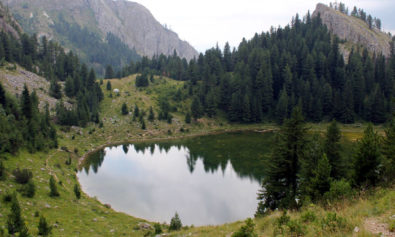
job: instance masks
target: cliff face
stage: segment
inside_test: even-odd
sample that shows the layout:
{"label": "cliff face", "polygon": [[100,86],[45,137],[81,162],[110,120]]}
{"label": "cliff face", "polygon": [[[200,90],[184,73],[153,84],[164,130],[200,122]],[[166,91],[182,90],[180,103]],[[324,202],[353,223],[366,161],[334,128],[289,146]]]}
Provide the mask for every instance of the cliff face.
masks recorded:
{"label": "cliff face", "polygon": [[177,34],[163,27],[144,6],[137,3],[124,0],[67,0],[5,0],[6,3],[27,32],[38,32],[38,35],[45,35],[62,43],[62,36],[56,35],[52,26],[58,20],[60,15],[64,19],[70,23],[75,23],[101,35],[104,39],[106,34],[110,32],[117,36],[132,49],[134,48],[140,55],[151,56],[162,53],[166,55],[172,55],[175,49],[179,56],[184,57],[189,60],[198,55],[197,51],[185,41],[180,40]]}
{"label": "cliff face", "polygon": [[16,38],[19,38],[19,34],[21,31],[21,29],[19,25],[4,7],[0,1],[0,31],[3,31],[12,35]]}
{"label": "cliff face", "polygon": [[[366,47],[368,50],[377,54],[381,53],[386,57],[390,56],[390,37],[386,34],[376,29],[369,29],[368,25],[363,21],[355,17],[349,16],[327,6],[323,4],[318,4],[312,16],[316,17],[319,13],[323,23],[327,26],[331,33],[335,34],[341,39]],[[347,47],[344,48],[347,50]]]}

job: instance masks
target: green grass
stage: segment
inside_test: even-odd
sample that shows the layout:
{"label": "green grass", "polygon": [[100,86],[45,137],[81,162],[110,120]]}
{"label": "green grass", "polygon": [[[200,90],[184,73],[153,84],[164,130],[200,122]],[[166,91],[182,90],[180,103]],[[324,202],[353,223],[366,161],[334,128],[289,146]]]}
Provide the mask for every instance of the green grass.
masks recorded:
{"label": "green grass", "polygon": [[[101,105],[101,115],[104,125],[102,129],[94,123],[85,128],[58,128],[59,142],[59,149],[31,154],[25,151],[21,151],[16,155],[7,155],[4,163],[7,169],[6,179],[0,182],[0,215],[0,228],[6,229],[6,218],[10,211],[10,204],[2,201],[5,194],[15,191],[20,185],[16,183],[11,175],[11,171],[18,167],[30,169],[33,173],[33,179],[36,185],[36,195],[32,198],[26,198],[18,195],[23,215],[31,234],[37,235],[39,218],[34,216],[36,211],[45,216],[51,225],[56,224],[53,230],[53,236],[142,236],[148,231],[138,230],[138,223],[144,220],[114,211],[98,201],[93,197],[89,197],[83,193],[80,200],[76,199],[73,190],[74,185],[78,183],[76,172],[80,159],[90,152],[106,144],[130,142],[147,140],[179,138],[236,130],[251,130],[278,129],[275,124],[232,124],[227,122],[225,118],[214,119],[204,118],[191,124],[184,124],[184,112],[189,106],[190,101],[179,102],[176,107],[182,107],[181,111],[171,113],[175,116],[173,123],[169,124],[165,121],[146,122],[147,130],[142,130],[138,122],[133,122],[131,115],[121,116],[121,109],[122,103],[127,103],[130,109],[135,103],[142,109],[148,112],[150,105],[154,108],[156,117],[158,108],[157,101],[159,95],[165,94],[169,96],[175,91],[183,86],[183,82],[179,82],[165,78],[155,78],[155,83],[146,89],[138,89],[134,87],[135,75],[121,80],[115,79],[111,80],[113,90],[117,88],[121,91],[120,96],[109,97],[111,92],[105,90],[106,80],[102,87],[105,97]],[[363,220],[368,217],[381,217],[384,223],[390,215],[394,215],[395,192],[393,188],[375,190],[372,194],[365,194],[354,200],[331,204],[325,209],[319,206],[311,206],[299,212],[290,213],[291,219],[299,224],[302,214],[309,210],[316,214],[317,220],[311,223],[304,223],[306,236],[351,236],[354,225],[361,228],[360,236],[371,236],[362,228]],[[171,232],[169,236],[182,236],[190,234],[194,236],[228,236],[239,229],[244,224],[241,220],[238,222],[216,226],[192,227],[184,227],[181,231]],[[255,219],[256,229],[260,236],[272,236],[275,227],[274,223],[281,213],[275,212],[266,217]],[[322,220],[326,217],[328,212],[334,212],[347,220],[347,227],[334,232],[329,232],[322,229]],[[341,129],[345,139],[353,141],[361,137],[366,124],[359,125],[341,125]],[[54,175],[58,183],[60,197],[54,198],[49,196],[49,176]],[[308,124],[313,132],[325,132],[328,123]],[[66,165],[68,157],[72,157],[72,165]],[[183,128],[190,132],[181,132],[179,128]],[[375,129],[382,133],[382,126]],[[167,230],[166,225],[161,228]]]}

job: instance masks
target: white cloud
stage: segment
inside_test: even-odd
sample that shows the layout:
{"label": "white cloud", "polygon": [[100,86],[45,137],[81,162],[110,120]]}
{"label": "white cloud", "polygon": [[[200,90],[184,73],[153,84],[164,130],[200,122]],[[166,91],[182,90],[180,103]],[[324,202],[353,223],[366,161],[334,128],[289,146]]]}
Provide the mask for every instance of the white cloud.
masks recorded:
{"label": "white cloud", "polygon": [[[251,38],[256,32],[261,33],[269,30],[271,26],[286,26],[297,12],[301,16],[306,14],[308,10],[314,11],[317,1],[309,0],[246,0],[242,1],[228,0],[204,0],[196,1],[174,0],[135,0],[149,9],[157,20],[163,24],[167,24],[172,30],[179,34],[180,38],[186,40],[190,43],[199,51],[203,51],[218,44],[222,47],[228,40],[232,46],[236,47],[244,36],[247,39]],[[385,20],[381,15],[395,8],[395,1],[391,0],[342,0],[351,9],[355,5],[369,13],[382,19],[384,28],[395,29],[394,22],[394,17],[390,13]],[[329,3],[329,1],[324,1],[324,3]]]}

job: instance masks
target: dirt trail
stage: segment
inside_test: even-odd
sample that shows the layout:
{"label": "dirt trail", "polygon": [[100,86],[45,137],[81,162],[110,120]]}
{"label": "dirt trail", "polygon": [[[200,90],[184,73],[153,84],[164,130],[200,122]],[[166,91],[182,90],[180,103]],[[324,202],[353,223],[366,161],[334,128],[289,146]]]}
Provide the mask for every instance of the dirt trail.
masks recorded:
{"label": "dirt trail", "polygon": [[387,237],[395,237],[395,232],[390,232],[387,224],[381,222],[379,219],[375,218],[367,218],[364,223],[364,227],[365,229],[373,234],[374,234]]}

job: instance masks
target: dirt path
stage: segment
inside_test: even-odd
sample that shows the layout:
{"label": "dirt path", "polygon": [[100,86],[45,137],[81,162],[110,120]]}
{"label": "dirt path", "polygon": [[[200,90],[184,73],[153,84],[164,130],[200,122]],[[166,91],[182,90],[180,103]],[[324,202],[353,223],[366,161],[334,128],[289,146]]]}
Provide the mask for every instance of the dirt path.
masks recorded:
{"label": "dirt path", "polygon": [[365,220],[364,225],[365,229],[373,234],[374,234],[387,237],[395,237],[395,232],[390,232],[388,228],[388,225],[384,223],[380,223],[382,222],[378,219],[376,218],[369,218]]}

